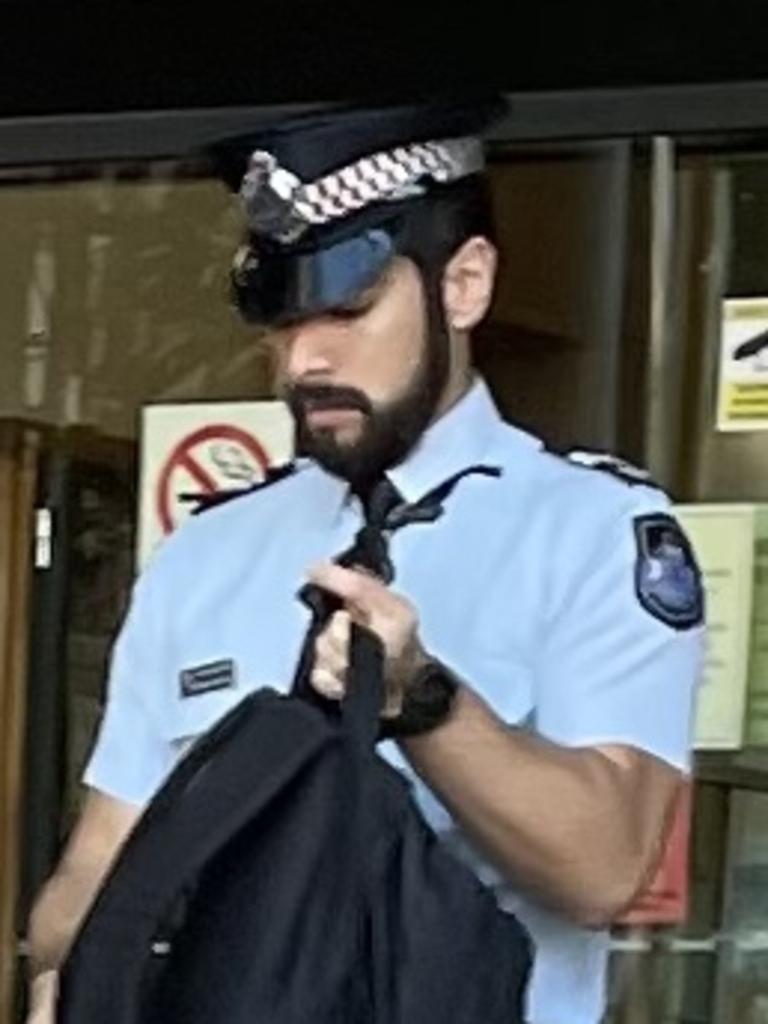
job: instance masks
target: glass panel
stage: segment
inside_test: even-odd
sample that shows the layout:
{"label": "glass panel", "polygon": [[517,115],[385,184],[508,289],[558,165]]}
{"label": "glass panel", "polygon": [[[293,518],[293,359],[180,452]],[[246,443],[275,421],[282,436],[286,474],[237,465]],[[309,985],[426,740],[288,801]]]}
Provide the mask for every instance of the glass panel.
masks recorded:
{"label": "glass panel", "polygon": [[90,180],[5,183],[0,189],[0,253],[5,269],[0,286],[3,331],[0,348],[4,371],[0,377],[0,412],[62,426],[89,425],[110,436],[134,437],[136,410],[146,400],[249,397],[270,392],[263,352],[227,306],[227,268],[238,239],[237,211],[222,188],[210,181],[174,176],[174,166],[161,166],[101,175]]}
{"label": "glass panel", "polygon": [[[764,751],[748,749],[731,754],[704,754],[697,756],[694,828],[691,845],[691,910],[686,925],[678,929],[653,928],[629,935],[618,933],[612,968],[611,1024],[725,1024],[751,1024],[768,1021],[768,980],[766,954],[768,923],[766,851],[768,820],[768,764]],[[674,496],[682,500],[768,502],[768,431],[721,432],[717,428],[717,406],[724,298],[768,296],[768,163],[761,143],[748,152],[708,151],[689,152],[681,159],[677,175],[676,254],[672,283],[676,299],[672,316],[685,370],[670,411],[680,428]]]}
{"label": "glass panel", "polygon": [[731,830],[723,922],[725,941],[718,974],[717,1007],[719,1019],[750,1024],[768,1022],[768,776],[765,776],[766,792],[734,791],[731,806]]}

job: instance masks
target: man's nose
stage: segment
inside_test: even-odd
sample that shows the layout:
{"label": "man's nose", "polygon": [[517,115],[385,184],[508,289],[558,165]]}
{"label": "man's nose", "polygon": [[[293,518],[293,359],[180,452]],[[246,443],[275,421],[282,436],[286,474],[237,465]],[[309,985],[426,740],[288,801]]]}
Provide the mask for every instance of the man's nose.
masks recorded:
{"label": "man's nose", "polygon": [[333,344],[326,327],[320,323],[308,322],[290,327],[285,340],[285,360],[284,365],[287,376],[292,380],[299,380],[316,377],[327,377],[335,368],[333,356]]}

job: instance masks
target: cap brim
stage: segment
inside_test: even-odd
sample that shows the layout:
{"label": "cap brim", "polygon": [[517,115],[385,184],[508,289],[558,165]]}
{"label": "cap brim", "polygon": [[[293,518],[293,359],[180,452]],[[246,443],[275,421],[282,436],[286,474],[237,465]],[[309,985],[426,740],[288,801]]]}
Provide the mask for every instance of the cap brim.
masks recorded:
{"label": "cap brim", "polygon": [[383,230],[373,230],[346,239],[332,246],[310,252],[268,253],[261,258],[255,255],[252,268],[245,274],[232,276],[237,307],[247,321],[269,325],[278,325],[319,315],[349,306],[379,281],[396,256],[396,246],[393,237]]}

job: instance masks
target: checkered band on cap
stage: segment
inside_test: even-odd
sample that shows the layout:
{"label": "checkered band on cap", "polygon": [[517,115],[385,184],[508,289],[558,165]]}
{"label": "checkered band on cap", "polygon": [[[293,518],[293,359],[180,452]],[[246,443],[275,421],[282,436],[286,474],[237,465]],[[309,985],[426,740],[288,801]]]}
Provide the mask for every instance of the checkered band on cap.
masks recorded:
{"label": "checkered band on cap", "polygon": [[310,183],[306,183],[290,171],[280,166],[272,154],[262,150],[253,152],[240,191],[251,231],[286,244],[296,241],[309,229],[330,224],[378,202],[392,202],[425,193],[424,180],[448,183],[481,171],[485,165],[482,143],[476,138],[461,138],[407,145],[369,156]]}

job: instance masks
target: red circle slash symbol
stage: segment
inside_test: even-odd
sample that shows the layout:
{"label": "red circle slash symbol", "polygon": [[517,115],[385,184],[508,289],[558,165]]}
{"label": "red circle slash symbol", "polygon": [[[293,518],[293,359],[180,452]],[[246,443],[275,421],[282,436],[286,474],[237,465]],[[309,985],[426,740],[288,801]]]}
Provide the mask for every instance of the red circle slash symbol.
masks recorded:
{"label": "red circle slash symbol", "polygon": [[177,525],[174,514],[174,499],[178,497],[173,490],[173,478],[176,471],[182,469],[196,482],[202,495],[210,495],[223,488],[201,461],[195,450],[200,446],[214,442],[228,442],[239,447],[253,459],[264,475],[271,462],[264,448],[253,435],[238,427],[225,424],[214,424],[202,428],[183,438],[173,450],[167,460],[159,477],[157,496],[157,511],[164,534],[170,534]]}

